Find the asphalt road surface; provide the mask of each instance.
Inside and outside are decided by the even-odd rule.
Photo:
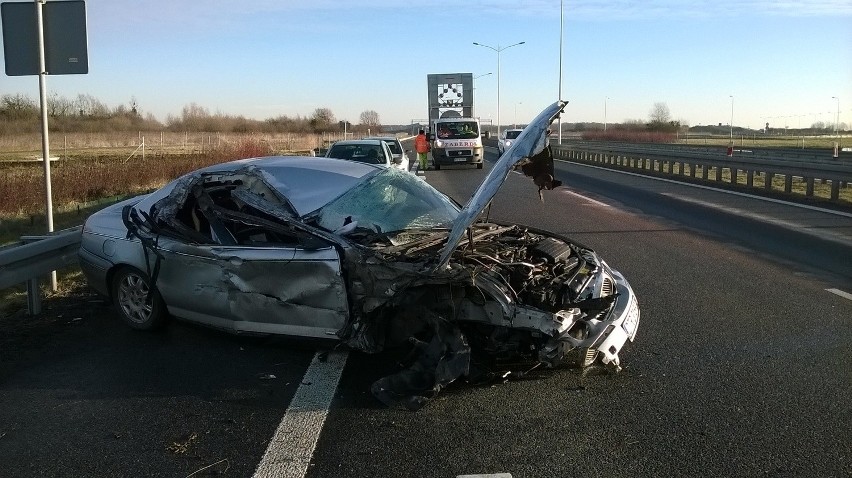
[[[491,218],[525,223],[569,236],[594,248],[630,281],[640,301],[643,316],[636,341],[620,353],[625,369],[617,375],[601,371],[551,370],[487,387],[455,383],[419,412],[384,407],[368,392],[372,381],[395,370],[396,355],[350,353],[327,412],[291,403],[316,382],[304,376],[316,352],[328,349],[328,343],[236,337],[179,322],[156,334],[139,333],[123,327],[107,304],[80,288],[72,297],[49,299],[41,317],[3,317],[0,324],[0,476],[253,476],[286,415],[322,412],[325,419],[314,452],[303,457],[307,477],[455,477],[460,475],[509,473],[512,477],[625,476],[852,476],[852,352],[852,298],[851,249],[845,244],[852,230],[852,219],[741,197],[734,197],[563,163],[557,170],[566,187],[544,193],[543,203],[529,180],[513,173],[493,203]],[[488,170],[483,170],[450,167],[424,173],[427,181],[464,203]],[[296,438],[285,433],[277,446],[285,448]]]

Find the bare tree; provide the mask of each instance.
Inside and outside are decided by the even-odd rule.
[[[371,127],[377,127],[381,125],[379,115],[376,111],[372,110],[365,110],[360,115],[360,124],[364,126]]]
[[[64,117],[72,113],[72,102],[64,97],[61,96],[54,92],[48,97],[47,101],[48,115],[55,118],[58,117]]]
[[[38,116],[39,112],[39,108],[35,101],[25,95],[19,94],[11,95],[7,94],[0,97],[0,117],[6,118],[12,120],[24,119]]]
[[[650,123],[662,124],[671,122],[671,117],[669,109],[666,103],[662,102],[655,102],[650,112]]]
[[[328,131],[332,124],[336,123],[334,115],[329,108],[324,107],[322,108],[317,108],[314,112],[311,118],[310,123],[315,131]]]
[[[104,118],[109,116],[110,109],[103,103],[92,95],[86,94],[79,94],[73,102],[74,108],[79,115],[80,116],[97,117]]]

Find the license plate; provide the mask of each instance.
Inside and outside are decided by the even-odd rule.
[[[457,162],[467,162],[467,158],[455,158],[454,161]]]
[[[634,340],[637,331],[640,318],[640,312],[638,307],[638,303],[634,300],[631,304],[628,311],[627,316],[623,322],[622,326],[630,338],[631,341]]]

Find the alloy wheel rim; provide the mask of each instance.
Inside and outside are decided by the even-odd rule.
[[[121,308],[126,316],[132,321],[136,323],[144,323],[150,318],[152,310],[152,305],[153,301],[148,298],[149,290],[147,283],[139,276],[135,274],[128,274],[121,281],[119,288],[118,300]]]

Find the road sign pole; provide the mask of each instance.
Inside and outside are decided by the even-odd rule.
[[[34,0],[36,11],[38,35],[39,65],[39,82],[41,115],[42,137],[42,145],[45,189],[47,233],[54,232],[52,204],[49,139],[46,78],[48,74],[46,70],[44,34],[43,7],[46,0]],[[51,286],[53,291],[57,291],[57,281],[56,272],[52,270],[51,277]]]

